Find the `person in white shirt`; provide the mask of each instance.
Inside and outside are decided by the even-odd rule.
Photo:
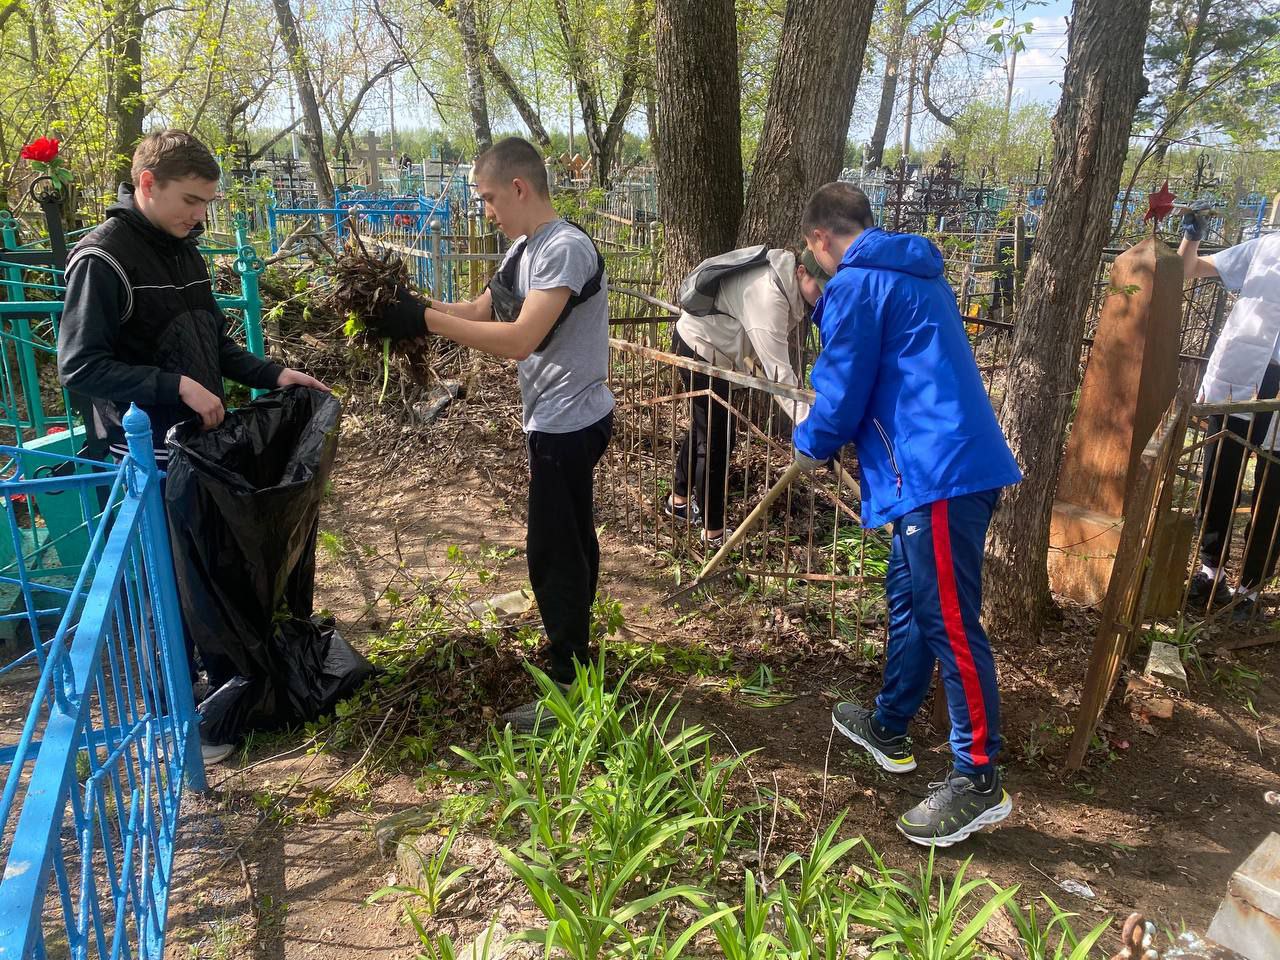
[[[683,310],[673,330],[672,351],[678,355],[796,387],[800,380],[792,366],[789,345],[794,332],[821,295],[828,278],[809,251],[768,250],[767,261],[723,278],[715,295],[715,312],[700,317]],[[679,373],[687,391],[711,391],[717,399],[704,395],[690,398],[691,428],[683,439],[676,459],[673,491],[664,504],[665,512],[682,520],[703,524],[702,540],[709,547],[718,547],[725,539],[725,500],[728,465],[735,438],[734,417],[728,406],[729,382],[681,368]],[[778,396],[777,401],[794,425],[808,416],[808,404]]]
[[[1207,215],[1202,204],[1195,204],[1184,214],[1179,252],[1183,262],[1185,279],[1217,278],[1238,297],[1210,354],[1198,398],[1206,403],[1276,398],[1280,391],[1280,233],[1261,236],[1206,257],[1198,255]],[[1225,583],[1225,569],[1230,547],[1232,517],[1239,502],[1243,462],[1248,450],[1243,442],[1216,440],[1207,445],[1199,511],[1203,532],[1200,548],[1200,567],[1189,582],[1188,602],[1202,608],[1235,600],[1232,618],[1238,622],[1252,621],[1261,584],[1274,573],[1280,529],[1280,464],[1262,456],[1254,456],[1252,512],[1244,533],[1246,539],[1238,587],[1233,590]],[[1265,411],[1251,414],[1209,417],[1209,436],[1227,431],[1270,453],[1280,455],[1280,419]]]

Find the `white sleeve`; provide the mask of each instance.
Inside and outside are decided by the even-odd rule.
[[[739,319],[748,337],[757,362],[761,367],[766,378],[785,385],[795,387],[799,385],[798,377],[791,364],[789,342],[791,308],[787,298],[774,282],[771,268],[761,277],[746,285],[743,291],[743,308]],[[808,417],[809,404],[776,395],[774,399],[795,424]]]
[[[1222,250],[1208,258],[1213,264],[1226,288],[1234,292],[1240,292],[1248,273],[1253,259],[1261,244],[1261,237]]]

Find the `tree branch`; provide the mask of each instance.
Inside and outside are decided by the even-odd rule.
[[[303,118],[299,117],[287,126],[267,140],[260,148],[248,157],[249,163],[262,158],[272,147],[286,136],[293,132],[299,125],[303,123]]]
[[[0,31],[2,31],[9,18],[16,13],[28,14],[22,6],[22,0],[9,0],[0,10]]]
[[[956,117],[945,113],[931,96],[930,87],[933,73],[941,54],[943,43],[939,42],[931,46],[929,56],[926,62],[921,83],[921,90],[922,100],[929,113],[945,126],[950,127],[954,125]]]
[[[364,99],[377,83],[409,64],[403,59],[394,59],[389,61],[378,71],[366,79],[355,95],[335,133],[335,149],[339,148],[357,117]]]
[[[207,76],[203,98],[194,113],[190,122],[190,127],[194,129],[199,123],[207,106],[212,99],[215,70],[210,69]],[[224,31],[229,12],[231,0],[224,0],[223,6],[218,28],[217,35],[220,39]]]

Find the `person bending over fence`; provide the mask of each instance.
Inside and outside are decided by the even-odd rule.
[[[1208,436],[1229,432],[1235,436],[1211,441],[1206,448],[1203,480],[1198,508],[1203,532],[1200,547],[1200,567],[1188,583],[1188,604],[1201,609],[1234,601],[1231,618],[1240,624],[1253,620],[1261,585],[1274,573],[1280,529],[1280,464],[1270,460],[1280,452],[1280,419],[1268,412],[1209,417]],[[1268,234],[1202,258],[1198,252],[1205,225],[1207,204],[1193,204],[1184,215],[1180,248],[1185,279],[1217,278],[1238,297],[1209,356],[1199,393],[1200,402],[1209,403],[1276,398],[1280,391],[1280,233]],[[1255,455],[1252,505],[1246,529],[1239,585],[1233,590],[1225,580],[1234,511],[1241,498],[1246,442],[1265,451]]]
[[[575,662],[588,662],[591,606],[597,590],[599,550],[593,515],[594,470],[612,435],[614,399],[606,384],[609,358],[607,284],[603,260],[589,236],[557,215],[550,201],[546,168],[537,149],[515,137],[502,140],[477,158],[473,170],[477,194],[485,201],[487,215],[514,243],[487,289],[474,301],[455,303],[424,301],[408,289],[400,289],[396,302],[366,324],[376,334],[398,340],[418,339],[430,332],[497,356],[517,360],[530,470],[526,551],[530,581],[549,642],[551,677],[566,688],[575,680]],[[537,701],[510,709],[502,718],[516,729],[528,731],[555,723]]]
[[[800,383],[788,352],[792,334],[819,298],[828,278],[811,253],[760,246],[735,251],[705,260],[680,284],[681,313],[672,334],[672,351],[678,355],[795,387]],[[666,514],[702,527],[701,540],[710,549],[718,548],[732,531],[725,526],[725,502],[728,465],[735,439],[734,417],[729,405],[729,382],[706,374],[677,368],[686,391],[710,391],[714,394],[689,398],[691,426],[680,445],[675,464],[673,490],[662,505]],[[808,416],[808,404],[779,397],[777,401],[794,424]]]
[[[1022,476],[989,403],[938,248],[921,236],[889,233],[874,226],[866,195],[845,183],[831,183],[814,192],[802,216],[803,236],[820,265],[833,276],[815,312],[823,346],[810,376],[816,396],[811,414],[794,430],[795,460],[808,470],[818,469],[850,442],[855,443],[862,481],[861,522],[866,529],[893,522],[891,555],[885,583],[889,626],[883,685],[872,710],[852,703],[837,703],[832,716],[834,728],[870,753],[883,769],[903,775],[916,767],[906,729],[926,696],[936,661],[946,690],[951,722],[952,771],[925,800],[899,818],[896,826],[911,842],[945,847],[1005,818],[1013,808],[995,763],[1001,747],[997,677],[990,645],[979,619],[985,536],[1002,487],[1019,482]]]

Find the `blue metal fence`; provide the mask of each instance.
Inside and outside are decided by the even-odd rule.
[[[284,238],[301,222],[309,222],[321,233],[331,233],[339,244],[354,230],[368,246],[399,255],[407,261],[417,285],[449,301],[457,298],[458,294],[451,271],[446,269],[442,258],[454,255],[451,231],[456,210],[447,195],[439,197],[396,197],[354,196],[347,194],[334,208],[294,208],[272,207],[267,211],[271,253],[277,253]]]
[[[4,733],[0,761],[8,767],[0,803],[0,833],[5,869],[0,885],[0,957],[162,958],[169,886],[183,789],[205,787],[196,716],[160,486],[147,416],[133,407],[124,420],[131,455],[119,464],[80,462],[85,473],[39,477],[36,461],[67,459],[1,447],[0,495],[11,532],[27,522],[20,497],[55,493],[77,497],[84,506],[91,541],[87,555],[69,587],[42,578],[19,562],[15,582],[24,597],[25,609],[7,617],[23,617],[31,632],[32,654],[7,669],[12,683],[29,670],[33,694],[22,730]]]

